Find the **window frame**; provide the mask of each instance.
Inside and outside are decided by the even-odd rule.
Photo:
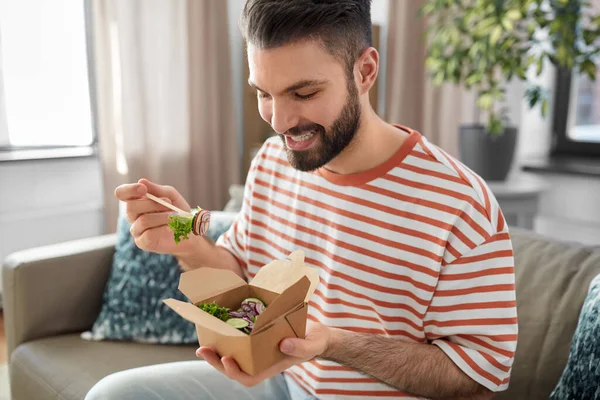
[[[97,104],[94,67],[93,15],[92,14],[93,7],[92,0],[79,0],[83,2],[84,18],[84,25],[86,48],[86,58],[88,66],[87,70],[88,78],[88,87],[90,97],[92,141],[87,145],[40,145],[24,146],[12,145],[9,140],[8,131],[6,131],[6,144],[0,143],[0,153],[15,152],[47,150],[72,149],[93,149],[94,154],[98,145],[97,120]]]
[[[600,142],[574,141],[569,136],[569,122],[570,112],[574,112],[577,105],[572,96],[572,91],[573,79],[577,77],[571,68],[557,66],[556,71],[554,91],[554,109],[552,119],[552,139],[550,151],[550,156],[583,157],[595,157],[600,156]],[[582,11],[580,7],[578,10],[580,18]],[[596,80],[600,79],[600,74],[596,76]]]
[[[575,105],[571,96],[571,89],[573,78],[573,70],[562,67],[558,67],[556,71],[555,87],[554,92],[554,109],[552,125],[552,134],[553,132],[551,151],[551,156],[581,156],[585,157],[600,156],[600,142],[593,142],[575,141],[569,138],[568,132],[569,112]]]

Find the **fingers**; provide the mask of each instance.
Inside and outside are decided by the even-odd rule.
[[[158,227],[147,229],[139,236],[133,236],[135,244],[141,249],[149,252],[164,253],[172,253],[171,246],[165,241],[168,240],[173,241],[173,236],[168,225],[164,225]]]
[[[163,197],[171,199],[178,199],[180,196],[176,189],[171,186],[165,185],[159,185],[149,181],[146,179],[140,179],[138,183],[126,184],[121,185],[116,188],[114,193],[117,198],[122,201],[127,201],[140,198],[147,193],[150,193],[158,197]]]
[[[168,224],[169,220],[169,216],[175,214],[171,212],[157,212],[155,213],[144,213],[138,217],[134,219],[134,223],[131,225],[130,232],[134,238],[140,236],[147,230],[154,228],[160,227]]]
[[[142,235],[136,236],[132,235],[135,243],[137,247],[143,250],[151,252],[155,252],[158,247],[158,243],[160,239],[161,232],[159,231],[163,228],[155,228],[149,229],[144,231]]]
[[[159,185],[152,182],[146,179],[141,179],[137,182],[146,188],[148,192],[158,197],[169,198],[172,204],[180,208],[185,210],[190,209],[189,205],[179,192],[173,187],[168,185]]]
[[[201,357],[212,366],[220,372],[227,375],[224,367],[219,356],[215,352],[209,348],[205,347],[200,347],[197,352],[196,351],[197,356]]]
[[[298,363],[298,360],[294,360],[290,358],[285,359],[269,368],[258,375],[252,376],[242,371],[236,361],[231,357],[226,356],[221,357],[214,351],[207,347],[200,347],[196,352],[197,356],[202,358],[221,373],[233,380],[237,381],[246,387],[252,387],[269,378],[286,370],[290,367]]]
[[[117,198],[122,201],[127,201],[139,198],[143,196],[147,193],[147,189],[144,185],[137,183],[133,184],[125,184],[121,185],[116,188],[114,193]]]
[[[252,378],[245,373],[241,371],[237,363],[230,357],[224,357],[220,359],[226,374],[229,378],[239,381],[243,385],[247,387],[253,386],[254,382],[252,382]]]
[[[171,211],[171,210],[160,204],[152,200],[145,198],[135,200],[129,200],[126,205],[126,216],[128,221],[132,224],[141,216],[145,214],[152,213],[158,213]],[[168,203],[172,202],[167,198],[163,198],[161,199]]]
[[[165,197],[173,199],[179,197],[179,194],[176,189],[171,186],[165,185],[159,185],[152,182],[146,179],[140,179],[137,183],[147,187],[148,192],[158,197]]]
[[[219,355],[209,348],[201,347],[196,354],[201,357],[221,373],[230,378],[239,382],[246,387],[250,387],[255,385],[259,382],[241,370],[236,362],[232,358],[227,356],[220,358]]]

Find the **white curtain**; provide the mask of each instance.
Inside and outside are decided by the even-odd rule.
[[[232,96],[227,15],[227,2],[222,0],[94,0],[93,7],[95,88],[99,144],[104,175],[106,232],[113,232],[116,226],[118,205],[113,193],[118,184],[136,181],[142,177],[177,188],[192,205],[210,209],[221,209],[227,201],[227,191],[230,184],[240,182],[237,142],[232,114]]]

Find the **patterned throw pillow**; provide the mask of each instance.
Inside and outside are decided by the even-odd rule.
[[[551,399],[558,400],[600,399],[600,274],[592,281],[580,315],[577,327],[573,337],[568,361],[559,383],[551,395]]]
[[[123,215],[120,214],[117,231],[117,239],[111,272],[105,288],[101,310],[91,330],[83,333],[82,338],[89,340],[108,340],[131,341],[146,343],[177,344],[189,344],[198,343],[194,325],[182,318],[162,303],[162,299],[171,298],[187,301],[178,288],[181,269],[174,256],[147,252],[137,247],[129,231],[130,225]],[[212,212],[210,227],[206,235],[214,241],[228,229],[237,214],[233,212]]]

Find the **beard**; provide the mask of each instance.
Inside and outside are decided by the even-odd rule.
[[[291,150],[286,145],[286,140],[284,135],[278,134],[285,146],[288,160],[292,167],[298,170],[307,172],[321,168],[339,155],[342,151],[348,147],[355,137],[360,126],[361,110],[359,100],[358,92],[353,80],[348,80],[348,98],[339,115],[327,131],[322,125],[316,124],[306,124],[292,128],[286,133],[294,136],[313,131],[320,136],[320,144],[308,150],[300,151]]]

